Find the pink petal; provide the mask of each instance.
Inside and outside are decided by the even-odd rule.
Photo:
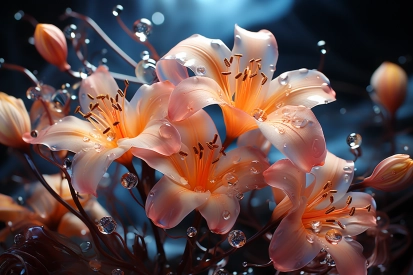
[[[273,34],[266,30],[261,30],[258,32],[251,32],[246,30],[242,28],[235,24],[234,39],[234,46],[232,52],[234,54],[240,54],[244,55],[240,59],[240,63],[239,67],[241,72],[248,66],[251,59],[262,59],[260,62],[262,66],[260,72],[264,73],[269,79],[271,79],[276,66],[277,61],[278,57],[278,46],[275,38]],[[268,89],[269,81],[263,86],[262,90],[265,91]]]
[[[147,216],[159,227],[167,229],[174,227],[180,223],[189,213],[206,202],[211,195],[209,191],[202,193],[194,192],[173,182],[172,180],[164,176],[155,185],[150,192],[146,202],[145,208]]]
[[[131,147],[141,149],[151,150],[163,155],[167,155],[168,156],[174,153],[178,152],[181,146],[180,138],[180,134],[171,123],[165,119],[163,120],[153,120],[148,123],[143,131],[137,137],[128,139],[122,139],[117,142],[119,146]]]
[[[367,270],[366,259],[362,252],[363,248],[359,243],[354,240],[348,242],[344,240],[335,245],[331,244],[326,241],[322,242],[328,247],[328,251],[332,256],[336,264],[336,268],[340,275],[367,275]]]
[[[306,184],[306,177],[305,173],[296,167],[290,160],[286,159],[282,159],[273,164],[272,166],[263,173],[265,180],[267,184],[278,189],[282,189],[285,193],[290,199],[293,205],[296,206],[300,203],[300,199]]]
[[[111,97],[115,97],[119,88],[116,82],[109,72],[105,66],[99,66],[97,70],[90,76],[83,80],[81,86],[79,90],[79,101],[81,108],[83,112],[89,112],[89,104],[91,103],[91,99],[86,95],[89,94],[95,98],[101,94],[105,95],[107,94]],[[99,106],[104,109],[107,109],[103,103]]]
[[[95,143],[100,143],[101,141],[90,134],[95,132],[93,125],[89,122],[85,121],[73,116],[67,116],[60,121],[49,127],[41,131],[39,131],[37,137],[33,137],[28,133],[24,134],[23,139],[27,142],[33,144],[43,144],[47,146],[52,150],[60,151],[61,150],[68,150],[73,152],[77,152],[85,148],[93,148]],[[83,140],[84,136],[88,138],[88,143]]]
[[[248,147],[239,147],[226,153],[226,156],[221,156],[219,161],[215,169],[214,174],[217,177],[222,179],[222,186],[228,186],[228,175],[233,181],[232,177],[237,179],[235,188],[237,192],[242,193],[255,189],[260,189],[267,186],[262,174],[269,166],[267,159],[261,151],[255,148],[247,146]]]
[[[325,75],[318,71],[314,70],[301,69],[299,70],[291,71],[283,73],[273,80],[272,80],[265,100],[271,102],[275,102],[278,104],[282,103],[282,105],[303,105],[309,108],[311,108],[317,105],[324,104],[335,101],[335,96],[336,94],[330,85],[330,81]]]
[[[347,161],[343,159],[336,157],[333,153],[328,152],[323,166],[313,168],[311,172],[316,178],[314,185],[313,191],[309,198],[309,202],[317,195],[327,182],[331,182],[332,186],[331,187],[332,190],[337,190],[337,192],[334,196],[335,201],[340,200],[346,193],[353,179],[354,173],[354,165],[353,161]],[[329,197],[328,197],[319,203],[316,209],[322,209],[326,207],[330,204]]]
[[[224,120],[226,127],[226,131],[227,139],[233,139],[238,137],[247,132],[257,128],[257,124],[255,120],[252,115],[245,112],[245,111],[234,107],[228,104],[224,104],[226,105],[221,105],[222,113],[223,111]]]
[[[192,77],[182,81],[173,91],[170,97],[168,114],[170,119],[174,121],[180,121],[187,118],[206,106],[214,104],[222,104],[231,99],[221,98],[222,90],[216,81],[212,79],[204,77]]]
[[[96,190],[99,182],[111,163],[117,158],[123,155],[129,148],[124,148],[120,147],[114,148],[106,148],[102,147],[99,152],[94,149],[82,150],[75,155],[72,162],[72,184],[75,190],[81,193],[92,194],[95,196],[97,196]]]
[[[301,219],[306,206],[306,199],[302,196],[299,206],[291,210],[288,214],[282,221],[274,233],[269,248],[269,255],[275,268],[280,271],[285,272],[300,269],[309,263],[317,255],[321,248],[321,245],[317,242],[310,243],[306,238],[318,238],[304,228]]]
[[[162,59],[157,62],[157,67],[156,67],[158,78],[162,81],[169,80],[176,86],[179,82],[188,77],[187,70],[182,66],[184,66],[192,70],[196,75],[209,77],[217,81],[221,87],[224,87],[224,79],[221,74],[226,68],[223,60],[231,56],[230,50],[220,40],[207,38],[200,35],[193,35],[179,43],[168,52]]]
[[[285,106],[270,114],[264,122],[256,121],[263,134],[272,144],[286,156],[297,166],[304,171],[309,172],[313,166],[321,165],[323,164],[327,153],[322,128],[312,111],[304,106]]]
[[[224,234],[228,232],[233,226],[239,214],[240,206],[237,198],[233,197],[230,197],[226,194],[222,194],[213,192],[208,199],[206,203],[198,207],[198,209],[207,222],[209,229],[213,232],[217,234]]]
[[[237,145],[238,147],[247,146],[252,146],[259,149],[267,156],[271,148],[272,144],[264,137],[259,129],[255,129],[250,131],[249,131],[239,136],[237,140]]]

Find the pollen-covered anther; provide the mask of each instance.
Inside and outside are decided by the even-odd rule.
[[[349,205],[350,205],[352,201],[352,197],[350,196],[349,195],[346,201],[346,204]]]
[[[203,151],[204,149],[204,148],[200,142],[198,142],[198,146],[200,151]]]
[[[119,110],[117,106],[118,105],[116,105],[112,103],[112,107],[116,110]]]
[[[120,89],[118,89],[117,92],[119,96],[124,97],[124,92]]]
[[[90,118],[90,117],[94,114],[90,112],[82,116],[86,119]]]
[[[330,198],[330,203],[333,203],[334,201],[334,196],[331,195]]]
[[[187,155],[189,154],[183,151],[180,151],[178,152],[180,156],[181,155],[183,157],[189,156]]]
[[[333,223],[337,222],[336,221],[335,219],[326,219],[326,222]]]
[[[74,111],[74,113],[79,113],[80,112],[80,108],[82,107],[79,106],[78,105]]]
[[[219,152],[221,154],[225,156],[226,156],[225,149],[226,148],[222,147]]]
[[[128,79],[125,79],[124,82],[125,86],[129,86],[129,82]]]
[[[122,111],[122,109],[119,103],[117,103],[116,106],[117,106],[119,111]]]
[[[227,72],[221,72],[222,75],[229,75],[232,73],[229,71]]]
[[[213,144],[215,144],[218,138],[218,134],[215,134],[212,141],[210,142]]]
[[[353,207],[350,209],[349,216],[353,216],[355,213],[355,207]]]
[[[96,99],[91,95],[92,94],[87,93],[87,96],[92,100]]]
[[[104,100],[106,97],[105,95],[101,94],[95,97],[98,99]]]
[[[332,186],[332,185],[331,181],[326,181],[328,182],[324,185],[323,190],[325,190]]]
[[[335,209],[334,205],[333,207],[332,207],[325,211],[325,214],[328,214],[334,211]]]
[[[98,106],[99,108],[99,103],[95,103],[90,109],[92,111],[96,109]]]
[[[233,59],[235,57],[231,56],[229,61],[232,65]]]
[[[339,221],[337,221],[337,223],[340,227],[341,229],[345,229],[345,226]]]
[[[237,79],[241,77],[243,73],[241,72],[239,72],[235,77],[235,79]]]
[[[332,189],[334,190],[330,190],[329,192],[334,194],[338,192],[339,191]]]
[[[257,73],[255,73],[251,75],[250,74],[249,78],[253,78],[253,77],[257,76]]]
[[[116,94],[115,99],[116,102],[119,102],[119,94]]]
[[[197,147],[194,146],[193,149],[195,154],[198,155],[199,153],[199,149],[198,151]]]
[[[109,133],[108,132],[112,129],[110,127],[106,128],[103,132],[103,134]]]
[[[370,204],[365,207],[363,208],[366,209],[369,213],[371,209],[371,204]]]
[[[116,126],[121,122],[117,121],[116,121],[111,125]]]
[[[244,55],[237,53],[239,54],[234,54],[235,57],[242,57]]]
[[[224,62],[227,67],[230,67],[231,65],[230,61],[226,58],[224,58]]]
[[[212,164],[214,164],[219,161],[219,158],[218,158],[214,160],[213,159]]]
[[[207,147],[211,150],[215,149],[214,148],[213,144],[210,142],[206,142]]]

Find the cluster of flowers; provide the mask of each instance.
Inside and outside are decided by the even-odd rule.
[[[327,150],[322,128],[310,108],[335,101],[335,94],[327,77],[317,70],[300,69],[283,73],[273,79],[278,53],[276,38],[268,31],[251,32],[235,25],[234,44],[232,51],[220,40],[194,35],[180,42],[156,63],[156,82],[142,85],[133,95],[130,101],[126,100],[129,82],[125,80],[125,89],[120,89],[106,66],[100,66],[81,81],[79,92],[79,105],[70,116],[68,107],[46,99],[47,85],[40,84],[31,91],[31,96],[35,99],[30,116],[21,100],[0,92],[0,142],[23,153],[33,170],[37,172],[30,155],[30,144],[41,155],[50,159],[61,168],[63,175],[43,176],[37,171],[40,182],[51,192],[45,194],[41,185],[27,202],[30,208],[20,205],[4,194],[0,198],[1,221],[12,223],[14,229],[7,228],[0,231],[2,240],[23,225],[43,225],[56,228],[59,233],[67,236],[91,234],[103,235],[114,232],[113,220],[107,211],[95,199],[99,183],[111,164],[117,162],[130,170],[119,180],[126,189],[138,189],[147,216],[154,225],[163,229],[175,228],[189,214],[194,211],[205,219],[209,230],[216,234],[229,235],[229,243],[237,249],[249,242],[241,231],[233,229],[240,212],[240,203],[245,193],[255,189],[272,188],[277,204],[267,225],[260,232],[274,230],[269,246],[269,256],[275,269],[286,272],[310,267],[317,256],[322,255],[324,267],[335,268],[341,274],[366,274],[369,266],[381,264],[376,261],[367,262],[356,236],[370,228],[376,228],[376,203],[370,194],[353,190],[371,187],[386,191],[401,190],[411,184],[413,177],[413,160],[407,155],[393,155],[379,163],[371,175],[357,184],[353,184],[354,162],[337,157]],[[385,62],[371,78],[376,89],[376,98],[393,116],[405,96],[406,76],[391,64]],[[52,25],[38,23],[34,36],[36,49],[49,62],[63,71],[68,71],[66,38],[60,29]],[[203,108],[217,103],[221,108],[226,130],[225,142],[221,140],[214,122]],[[164,175],[155,183],[145,178],[142,171],[136,171],[133,162],[136,157],[146,165]],[[198,269],[180,265],[181,271],[198,272],[210,267],[217,268],[215,274],[226,274],[212,262],[205,261]],[[267,156],[271,146],[275,146],[286,158],[271,163]],[[399,78],[400,88],[387,87],[388,69]],[[197,230],[195,225],[188,234],[188,242],[194,244],[192,240]],[[91,220],[99,220],[99,233],[87,222]],[[139,262],[132,262],[129,270],[139,269]],[[127,270],[113,269],[112,274],[122,274]],[[389,96],[388,90],[397,90],[398,96]],[[74,153],[73,159],[67,158],[67,151]],[[105,227],[112,222],[112,230]],[[187,246],[188,252],[195,247]],[[38,118],[35,125],[32,117]]]

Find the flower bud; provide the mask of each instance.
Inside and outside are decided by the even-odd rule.
[[[378,164],[374,170],[371,176],[366,178],[362,183],[363,185],[375,188],[387,192],[392,191],[396,191],[404,189],[413,184],[413,161],[408,155],[402,154],[396,154],[385,159]]]
[[[55,26],[51,24],[37,24],[36,27],[34,37],[34,43],[37,50],[42,56],[45,60],[54,65],[58,67],[61,71],[65,71],[70,69],[70,65],[66,62],[67,56],[67,46],[66,39],[63,33],[60,29]]]
[[[0,92],[0,143],[4,144],[4,145],[16,148],[27,148],[28,144],[22,140],[22,135],[31,130],[31,124],[29,116],[27,111],[22,100],[8,95],[4,93]]]
[[[371,78],[371,85],[374,89],[373,100],[375,101],[385,108],[393,117],[397,110],[403,103],[406,96],[407,84],[407,74],[401,67],[396,64],[389,62],[383,62],[380,67],[376,69]]]

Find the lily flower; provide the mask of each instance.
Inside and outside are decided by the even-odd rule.
[[[14,199],[6,195],[0,194],[0,221],[8,223],[14,231],[25,226],[25,224],[31,225],[35,224],[40,225],[44,225],[50,229],[55,231],[68,237],[75,236],[82,237],[90,231],[85,224],[72,213],[67,211],[67,209],[54,199],[52,195],[45,191],[44,187],[39,183],[35,183],[33,193],[26,202],[27,207],[17,204]],[[45,179],[52,188],[68,203],[73,207],[77,208],[70,193],[67,180],[62,178],[60,174],[44,175]],[[83,194],[80,199],[81,204],[88,213],[92,219],[98,219],[104,216],[109,216],[108,212],[98,203],[96,199],[87,194]],[[10,228],[5,228],[0,233],[0,241],[4,241],[6,237],[10,234]]]
[[[167,101],[174,86],[167,82],[157,83],[151,86],[145,85],[141,86],[129,103],[125,98],[125,91],[120,90],[115,81],[110,75],[106,68],[100,67],[96,72],[83,81],[79,92],[80,106],[75,111],[81,114],[86,121],[73,116],[67,116],[55,124],[39,132],[35,138],[25,133],[25,141],[32,144],[43,144],[49,147],[52,151],[67,150],[75,153],[72,164],[72,184],[78,192],[96,195],[97,185],[111,163],[115,161],[128,167],[131,163],[133,157],[129,150],[133,147],[144,148],[167,156],[180,150],[180,135],[165,117],[167,113]]]
[[[335,100],[335,93],[331,87],[328,79],[319,71],[304,69],[286,72],[271,81],[278,57],[278,47],[275,37],[268,31],[251,32],[235,25],[235,43],[231,52],[222,41],[215,39],[209,39],[200,35],[194,35],[176,45],[157,64],[157,72],[159,80],[170,80],[176,87],[171,96],[168,113],[171,120],[178,121],[185,119],[206,106],[213,104],[219,104],[222,110],[226,128],[226,140],[223,147],[228,146],[234,139],[246,132],[259,127],[270,142],[279,150],[283,150],[284,142],[278,141],[281,135],[292,137],[297,146],[291,146],[288,157],[296,156],[303,153],[302,149],[306,149],[305,155],[310,156],[312,152],[312,144],[304,144],[305,142],[312,143],[317,139],[318,147],[317,152],[322,151],[312,161],[311,165],[306,164],[303,168],[308,172],[312,166],[321,164],[324,160],[326,151],[323,136],[310,135],[314,132],[322,133],[320,125],[309,108]],[[300,109],[300,116],[296,118],[292,115],[290,120],[285,121],[285,127],[278,127],[276,122],[285,120],[282,108],[289,105],[288,109],[293,115],[295,106],[302,105],[306,107]],[[190,78],[185,67],[190,69],[197,75]],[[301,130],[307,126],[313,130]]]
[[[264,178],[270,186],[283,190],[287,196],[274,210],[273,219],[279,219],[284,217],[273,235],[269,248],[269,253],[275,268],[280,271],[285,272],[299,269],[305,266],[315,258],[319,252],[328,252],[323,263],[336,266],[337,270],[341,275],[360,274],[367,274],[366,267],[366,260],[362,253],[362,246],[351,237],[359,234],[376,225],[375,201],[369,194],[358,192],[346,192],[354,177],[354,163],[350,161],[345,161],[328,152],[324,166],[312,168],[311,173],[315,179],[300,170],[289,160],[281,160],[277,162],[264,172]],[[312,180],[306,186],[306,176]]]
[[[22,138],[24,133],[30,131],[31,127],[29,115],[22,100],[6,94],[0,91],[0,143],[15,148],[26,149],[28,146]]]
[[[157,226],[167,229],[174,227],[178,224],[191,212],[195,209],[206,219],[209,229],[218,234],[225,234],[232,228],[238,216],[240,209],[239,201],[244,197],[243,193],[253,189],[258,189],[266,186],[261,173],[270,166],[265,157],[260,150],[250,147],[239,147],[227,153],[225,152],[215,126],[211,118],[203,109],[187,119],[174,124],[181,134],[182,146],[179,152],[170,156],[163,156],[144,149],[134,148],[132,151],[134,155],[146,161],[150,166],[164,174],[151,190],[146,201],[145,209],[147,215]]]

